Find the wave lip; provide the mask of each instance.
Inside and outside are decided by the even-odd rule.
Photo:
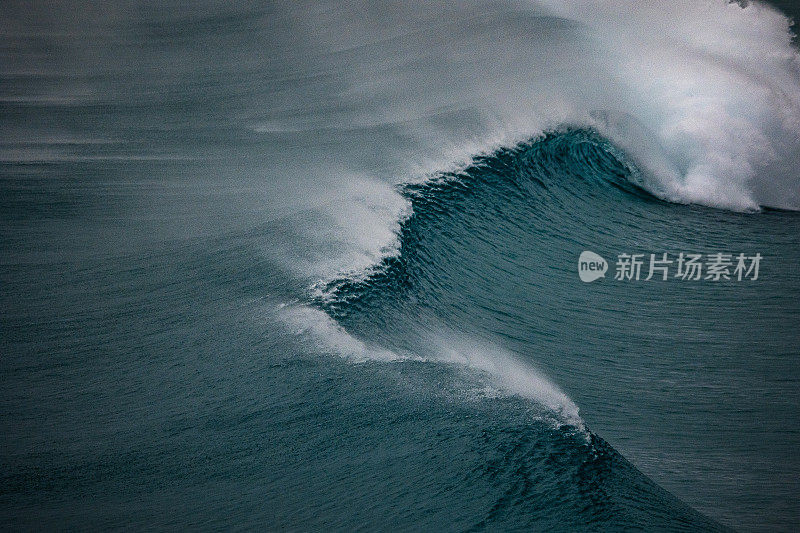
[[[596,80],[604,89],[598,97],[577,103],[580,108],[592,103],[609,115],[625,119],[608,121],[600,131],[629,152],[650,176],[647,186],[655,193],[671,201],[700,204],[740,211],[755,210],[763,206],[800,210],[800,68],[800,59],[791,39],[790,21],[777,11],[756,1],[744,8],[732,3],[678,1],[667,4],[638,2],[635,8],[622,1],[591,3],[579,1],[555,2],[543,2],[560,15],[579,22],[590,34],[599,52],[588,60],[597,62],[600,70]]]
[[[438,354],[441,360],[458,364],[487,374],[494,385],[507,393],[533,401],[549,410],[555,416],[558,424],[573,427],[588,440],[590,435],[580,415],[578,406],[557,386],[530,365],[498,347],[461,337],[444,337],[439,340]]]

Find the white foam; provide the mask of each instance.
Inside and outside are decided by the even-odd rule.
[[[434,342],[438,347],[437,356],[438,360],[457,364],[485,373],[489,377],[494,388],[499,391],[531,400],[548,409],[562,424],[574,427],[583,433],[587,433],[584,423],[579,414],[579,408],[568,396],[538,370],[518,357],[495,345],[470,339],[466,336],[446,335]]]
[[[643,126],[638,133],[647,132],[650,138],[630,140],[631,131],[609,128],[604,131],[633,155],[656,182],[650,184],[654,191],[673,200],[746,211],[764,205],[800,210],[800,174],[797,169],[800,144],[800,63],[796,49],[792,46],[789,22],[782,14],[757,2],[744,9],[723,0],[655,2],[597,2],[573,1],[543,2],[560,15],[585,25],[598,48],[594,61],[601,67],[597,82],[620,94],[607,94],[596,103],[630,115]],[[651,146],[661,147],[656,155]]]
[[[312,205],[285,216],[279,234],[271,235],[265,246],[265,252],[292,274],[312,285],[312,290],[317,291],[325,281],[345,276],[351,279],[357,279],[365,276],[384,259],[399,254],[399,232],[402,223],[411,212],[411,205],[393,185],[377,179],[351,174],[344,180],[329,184],[330,188],[322,193],[314,188],[300,191]]]
[[[335,354],[354,362],[379,361],[385,362],[402,360],[417,359],[416,357],[402,354],[363,342],[350,334],[340,325],[322,310],[297,303],[287,304],[278,306],[279,316],[295,335],[305,337],[331,351]]]
[[[559,426],[570,426],[584,435],[588,433],[577,406],[567,395],[535,368],[502,348],[488,343],[472,340],[464,335],[445,334],[430,339],[429,346],[434,348],[425,355],[406,353],[400,353],[361,341],[349,333],[331,317],[322,310],[297,303],[283,304],[278,307],[279,315],[295,335],[305,337],[335,354],[355,363],[413,361],[455,364],[471,371],[477,371],[489,378],[489,384],[483,387],[486,397],[513,395],[530,400],[545,408]]]

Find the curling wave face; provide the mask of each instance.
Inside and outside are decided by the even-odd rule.
[[[469,166],[401,189],[411,206],[399,229],[397,249],[374,266],[316,286],[314,301],[349,332],[372,345],[442,363],[457,363],[485,375],[505,393],[526,398],[543,407],[548,417],[584,432],[596,428],[643,470],[697,508],[726,523],[747,528],[784,527],[800,518],[788,508],[800,487],[789,472],[800,473],[791,448],[800,441],[800,427],[792,416],[800,375],[793,369],[793,336],[784,334],[800,313],[796,300],[799,278],[792,265],[800,255],[797,242],[800,220],[795,213],[771,211],[749,215],[667,203],[640,186],[642,173],[622,151],[595,131],[566,129],[478,158]],[[719,250],[760,250],[769,259],[771,275],[755,284],[682,283],[678,280],[632,284],[611,280],[588,286],[578,280],[574,262],[586,247],[613,261],[616,254],[688,250],[709,254]],[[766,497],[787,507],[776,515],[746,501]],[[702,486],[681,482],[688,470],[703,478]],[[542,375],[565,387],[568,396]]]

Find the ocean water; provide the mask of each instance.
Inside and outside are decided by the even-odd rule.
[[[667,531],[794,531],[800,526],[800,336],[800,64],[786,2],[650,1],[336,2],[5,2],[0,18],[0,521],[3,530],[132,529]],[[758,280],[643,280],[614,280],[618,254],[761,254]],[[586,284],[578,277],[578,257],[588,249],[610,262],[605,278]]]

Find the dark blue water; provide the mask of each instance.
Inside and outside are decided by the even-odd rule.
[[[631,170],[613,156],[613,148],[593,133],[570,130],[480,159],[466,170],[407,190],[415,213],[403,224],[400,255],[385,262],[371,277],[355,283],[345,279],[332,284],[322,306],[350,330],[396,350],[435,355],[442,347],[430,345],[430,338],[449,332],[447,343],[467,335],[510,349],[551,376],[580,407],[590,429],[598,423],[612,442],[643,465],[660,469],[679,479],[695,475],[706,479],[705,496],[690,495],[708,513],[718,512],[716,494],[736,501],[738,491],[772,492],[774,511],[796,517],[798,423],[794,415],[798,405],[795,325],[800,317],[797,265],[800,216],[785,211],[744,214],[667,204],[636,188],[627,177]],[[575,275],[577,257],[585,247],[611,258],[620,253],[684,250],[711,254],[719,250],[761,250],[765,263],[759,280],[749,282],[615,281],[612,276],[594,285],[583,285]],[[492,350],[467,344],[465,350]]]
[[[611,1],[586,9],[584,3],[348,5],[328,4],[83,5],[10,3],[0,18],[0,523],[1,529],[135,529],[667,531],[795,530],[800,522],[800,368],[797,364],[800,316],[800,198],[795,155],[800,77],[786,18],[758,3],[743,9],[725,2],[621,5]],[[762,254],[758,280],[614,280],[618,253]],[[610,262],[605,279],[585,284],[578,278],[578,256],[591,249]]]

